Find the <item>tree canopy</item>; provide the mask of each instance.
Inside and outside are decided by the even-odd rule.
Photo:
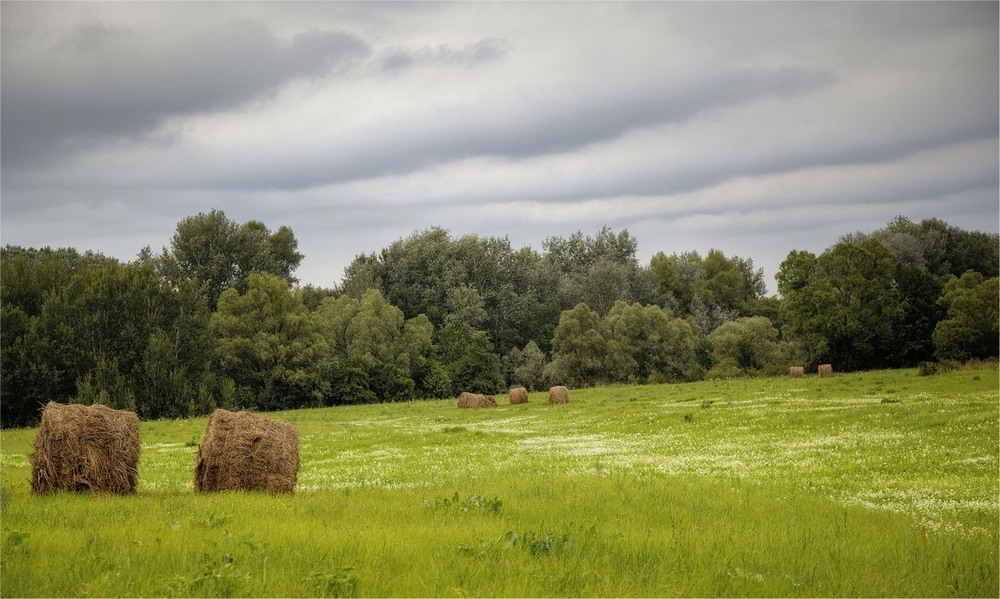
[[[789,365],[834,364],[839,371],[914,365],[931,360],[995,359],[998,353],[998,235],[962,230],[935,218],[915,223],[901,216],[872,233],[849,233],[820,254],[791,249],[777,274],[778,296],[767,296],[762,272],[749,257],[727,256],[720,250],[655,253],[646,265],[637,260],[638,241],[625,230],[547,238],[540,252],[528,247],[514,249],[506,237],[454,236],[440,227],[417,231],[377,252],[357,256],[335,288],[300,287],[294,273],[303,257],[291,228],[271,230],[258,220],[238,223],[215,210],[180,220],[168,247],[156,256],[148,247],[127,264],[87,250],[8,247],[0,249],[0,424],[6,427],[33,424],[47,400],[103,403],[136,410],[142,418],[183,417],[222,407],[266,410],[454,396],[460,392],[497,393],[517,384],[536,390],[558,383],[572,386],[677,381],[786,372]]]

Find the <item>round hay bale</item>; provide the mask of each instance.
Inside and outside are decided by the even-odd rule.
[[[238,412],[216,409],[210,417],[204,438],[198,449],[194,477],[194,492],[212,492],[232,490],[262,491],[272,493],[293,493],[300,467],[298,430],[294,425],[278,421],[268,417],[243,411]]]
[[[804,366],[791,366],[789,374],[791,378],[804,378]]]
[[[564,404],[569,402],[569,396],[567,387],[563,386],[554,386],[549,389],[549,404]]]
[[[490,396],[466,392],[462,392],[458,399],[458,408],[486,408],[497,407],[496,401]]]
[[[509,402],[511,405],[520,404],[528,403],[528,393],[525,387],[515,387],[508,391]]]
[[[818,373],[821,378],[825,378],[833,376],[833,369],[831,364],[820,364],[818,367]]]
[[[87,406],[76,404],[62,404],[50,401],[44,408],[32,455],[32,470],[31,489],[34,494],[43,494],[64,490],[78,492],[105,492],[122,495],[134,493],[137,485],[140,447],[139,420],[134,412],[114,409],[98,404]]]

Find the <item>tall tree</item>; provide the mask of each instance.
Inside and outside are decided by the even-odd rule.
[[[262,410],[272,410],[322,405],[329,390],[330,350],[314,315],[307,310],[299,293],[292,291],[285,280],[272,274],[252,273],[247,278],[247,291],[242,295],[234,288],[227,289],[220,297],[217,310],[211,317],[210,328],[216,339],[216,362],[220,373],[232,379],[237,384],[237,400],[240,407],[252,406]]]
[[[724,323],[712,332],[708,337],[713,349],[713,356],[718,364],[733,366],[744,374],[755,374],[773,367],[779,351],[778,332],[767,318],[760,316],[742,318]]]
[[[790,334],[812,349],[811,361],[831,361],[841,370],[853,370],[886,367],[893,352],[893,334],[902,314],[899,291],[896,281],[896,257],[887,246],[875,239],[866,239],[859,242],[841,241],[816,259],[807,252],[792,252],[782,264],[778,277],[779,288],[785,297],[786,315]]]
[[[704,259],[695,251],[667,256],[662,252],[655,253],[650,262],[650,275],[655,300],[662,306],[670,309],[684,316],[692,315],[705,332],[710,332],[723,323],[741,316],[751,315],[766,292],[763,269],[754,269],[752,259],[737,256],[727,257],[721,250],[712,249]]]
[[[553,357],[546,373],[552,381],[571,386],[584,386],[606,381],[608,377],[606,359],[608,350],[607,342],[602,333],[600,316],[586,304],[580,303],[570,310],[562,312],[555,330],[552,345]]]
[[[261,222],[252,220],[241,225],[230,219],[219,209],[180,220],[172,238],[170,250],[164,249],[156,261],[159,272],[166,278],[176,284],[185,279],[192,279],[200,285],[201,291],[212,310],[216,308],[220,295],[229,288],[236,288],[241,294],[247,290],[248,276],[254,272],[265,272],[280,277],[291,285],[298,281],[292,275],[304,256],[297,251],[297,242],[290,228],[283,226],[273,233]]]
[[[936,325],[933,335],[936,356],[941,359],[966,360],[976,358],[989,358],[998,356],[998,339],[1000,335],[1000,280],[996,277],[985,279],[979,272],[969,270],[960,277],[952,277],[945,286],[939,302],[947,311],[947,317]]]

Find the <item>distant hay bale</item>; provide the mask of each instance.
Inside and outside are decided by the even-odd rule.
[[[268,417],[243,411],[238,412],[216,409],[210,417],[204,438],[198,449],[194,477],[194,492],[211,492],[235,490],[260,491],[272,493],[293,493],[300,467],[298,430],[294,425],[278,421]]]
[[[789,374],[791,378],[804,378],[804,367],[800,366],[791,366]]]
[[[137,485],[140,446],[139,419],[134,412],[114,409],[98,404],[87,406],[76,404],[62,404],[50,401],[43,410],[40,427],[35,440],[32,456],[32,472],[31,489],[34,494],[43,494],[64,490],[78,492],[104,492],[123,495],[134,493]]]
[[[476,394],[468,392],[462,392],[458,399],[458,408],[488,408],[497,407],[497,403],[491,396]]]
[[[525,387],[516,387],[509,390],[508,395],[510,405],[520,404],[528,403],[528,393]]]
[[[569,396],[567,387],[563,386],[554,386],[549,389],[549,404],[564,404],[569,402]]]
[[[833,369],[831,364],[822,364],[818,366],[818,373],[821,378],[825,378],[833,376]]]

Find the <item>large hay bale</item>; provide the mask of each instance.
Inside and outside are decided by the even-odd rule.
[[[804,378],[804,366],[791,366],[789,374],[791,378]]]
[[[497,407],[497,403],[491,396],[476,394],[468,392],[462,392],[458,399],[458,408],[486,408]]]
[[[549,404],[564,404],[569,402],[569,396],[567,387],[563,386],[554,386],[549,389]]]
[[[818,373],[821,378],[825,378],[833,376],[833,369],[831,364],[820,364],[818,367]]]
[[[528,403],[528,393],[525,387],[516,387],[509,390],[508,395],[510,405],[520,404]]]
[[[114,409],[98,404],[87,406],[76,404],[68,405],[50,401],[43,409],[40,427],[35,440],[32,456],[32,475],[31,486],[33,493],[42,494],[65,490],[79,492],[105,492],[124,495],[134,493],[137,484],[140,447],[139,420],[134,412]]]
[[[195,492],[211,492],[233,490],[263,491],[273,493],[293,493],[300,467],[298,430],[294,425],[278,421],[268,417],[243,411],[238,412],[216,409],[210,417],[204,438],[198,449],[194,477]]]

